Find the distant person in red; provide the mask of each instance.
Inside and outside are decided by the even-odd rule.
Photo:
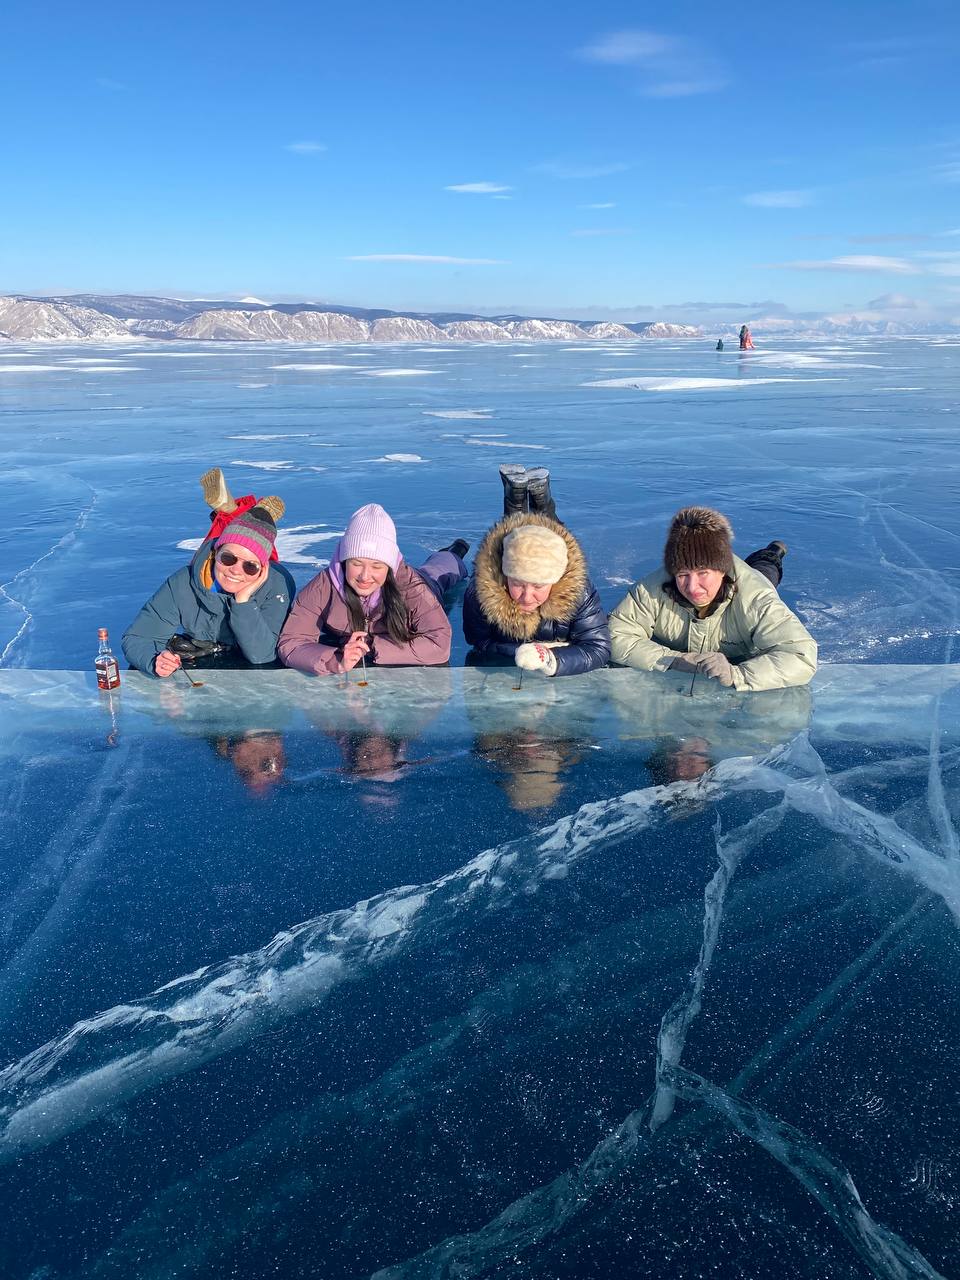
[[[748,325],[744,324],[741,328],[739,336],[739,345],[741,350],[749,350],[754,349],[754,345]]]
[[[273,496],[257,499],[253,494],[235,498],[231,495],[221,468],[216,467],[204,473],[200,480],[203,490],[204,499],[211,508],[211,525],[205,540],[219,537],[231,521],[257,505],[268,511],[275,523],[279,521],[284,513],[285,505],[279,497]],[[274,545],[269,558],[275,562],[279,559]]]

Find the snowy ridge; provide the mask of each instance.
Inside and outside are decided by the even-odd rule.
[[[701,330],[693,326],[660,322],[634,328],[614,323],[584,323],[554,319],[514,318],[495,321],[477,317],[446,322],[426,316],[376,315],[369,317],[311,306],[296,310],[265,305],[213,305],[181,319],[144,314],[146,299],[130,299],[129,314],[122,314],[122,299],[104,299],[104,311],[97,310],[94,296],[84,296],[83,306],[64,299],[31,299],[20,297],[0,297],[0,340],[35,341],[113,340],[132,337],[210,341],[295,342],[528,342],[594,339],[624,341],[701,336]]]

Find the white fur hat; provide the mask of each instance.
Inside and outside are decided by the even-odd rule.
[[[502,550],[502,571],[505,577],[538,585],[552,585],[558,582],[567,568],[568,556],[566,543],[560,535],[541,525],[523,525],[508,533],[503,539]]]

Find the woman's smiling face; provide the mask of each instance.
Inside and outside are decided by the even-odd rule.
[[[369,596],[384,585],[390,568],[386,563],[367,558],[356,558],[343,561],[344,577],[347,585],[361,597]]]

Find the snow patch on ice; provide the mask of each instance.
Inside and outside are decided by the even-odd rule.
[[[249,441],[266,441],[284,439],[294,439],[309,438],[309,433],[274,433],[272,434],[245,434],[231,435],[226,437],[227,439]]]
[[[440,372],[436,370],[401,368],[391,368],[379,370],[369,370],[365,371],[365,376],[372,377],[398,377],[430,375]]]
[[[704,390],[728,390],[780,383],[806,383],[832,381],[838,381],[842,379],[817,377],[809,378],[778,377],[743,378],[654,377],[630,377],[586,382],[579,385],[589,387],[634,389],[652,392],[662,392]]]
[[[273,370],[328,372],[344,370],[355,370],[358,366],[339,363],[289,363],[268,366]]]
[[[426,410],[422,411],[423,416],[427,416],[444,419],[486,420],[492,416],[492,410],[482,409],[466,409],[462,410]]]
[[[268,471],[281,471],[294,469],[295,464],[291,461],[257,461],[241,460],[235,459],[230,462],[230,466],[243,466],[256,469]]]
[[[370,460],[374,462],[395,463],[422,463],[428,461],[419,455],[404,453],[392,453]]]
[[[544,450],[548,447],[544,445],[510,442],[506,441],[501,438],[488,438],[470,437],[465,440],[465,444],[477,446],[489,446],[505,448]]]
[[[317,543],[342,538],[344,530],[332,530],[321,524],[307,524],[278,530],[276,544],[278,557],[282,563],[305,564],[321,568],[326,566],[330,561],[305,554],[307,549]],[[204,538],[187,538],[176,543],[178,549],[194,552],[202,545]]]

